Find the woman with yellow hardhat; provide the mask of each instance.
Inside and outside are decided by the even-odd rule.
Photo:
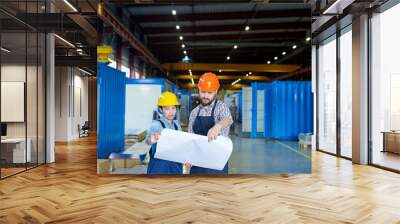
[[[154,121],[149,129],[148,128],[146,139],[146,144],[151,145],[150,154],[150,161],[148,165],[147,174],[182,174],[182,164],[175,162],[154,158],[157,146],[157,141],[159,140],[161,132],[164,128],[169,128],[175,130],[181,130],[181,127],[178,122],[174,120],[178,108],[180,104],[176,95],[168,91],[161,94],[158,100],[158,106],[162,114],[158,120]]]

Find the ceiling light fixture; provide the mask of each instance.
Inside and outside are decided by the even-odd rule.
[[[75,45],[74,45],[70,42],[60,36],[56,34],[53,35],[68,45],[74,48],[75,48]]]
[[[225,59],[230,60],[230,56],[226,56],[228,57]]]
[[[220,74],[221,73],[221,69],[219,69]]]
[[[278,57],[276,56],[275,55],[274,60],[278,60]]]
[[[251,28],[248,26],[246,26],[245,29],[247,31]]]
[[[68,0],[64,0],[64,4],[65,2],[74,12],[78,12],[78,11]]]
[[[271,64],[271,61],[267,61],[267,64]]]
[[[295,49],[298,47],[295,45],[293,45],[292,48]]]
[[[185,51],[182,52],[186,55],[187,53],[186,49]]]
[[[285,50],[283,53],[282,51],[282,55],[286,55],[286,54]]]
[[[172,15],[176,15],[176,10],[172,10]]]
[[[182,40],[183,40],[183,36],[180,36],[179,39]]]
[[[191,80],[192,85],[195,85],[194,79],[192,77]]]
[[[182,44],[181,47],[184,48],[185,48],[185,44]]]
[[[1,51],[3,51],[7,53],[10,53],[12,51],[4,47],[1,47],[1,49],[0,47]]]
[[[180,28],[180,26],[178,25],[176,25],[176,29],[179,30]]]
[[[234,85],[241,81],[241,78],[237,79],[236,81],[232,82],[232,85]]]
[[[234,45],[234,49],[237,49],[238,46],[236,45]]]
[[[308,36],[306,39],[307,42],[311,40],[310,36],[309,38]]]
[[[78,67],[78,71],[79,70],[82,72],[91,76],[92,74],[93,73],[89,73],[89,72],[82,69]]]

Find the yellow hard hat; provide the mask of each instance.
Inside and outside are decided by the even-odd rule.
[[[178,106],[180,105],[177,97],[174,93],[167,91],[163,93],[162,93],[159,98],[158,101],[158,106]]]

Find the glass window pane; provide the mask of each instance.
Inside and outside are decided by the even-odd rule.
[[[340,70],[341,68],[340,77],[340,109],[341,131],[341,155],[347,157],[352,158],[352,34],[351,30],[341,35],[340,40]]]
[[[318,131],[319,129],[318,138],[318,146],[320,150],[326,151],[332,153],[336,153],[336,39],[334,35],[331,40],[324,43],[319,46],[318,51],[318,98],[319,114]]]
[[[1,120],[4,130],[2,134],[1,146],[2,178],[25,170],[26,161],[30,161],[31,146],[31,142],[26,140],[25,99],[27,66],[26,65],[26,33],[3,32],[1,35],[1,48],[7,50],[1,50]]]
[[[400,94],[400,64],[398,58],[398,52],[400,52],[400,45],[397,43],[400,38],[400,33],[396,28],[400,19],[400,4],[397,5],[382,13],[374,15],[371,20],[372,30],[372,55],[372,65],[371,84],[372,88],[371,105],[371,117],[372,123],[371,127],[372,137],[372,163],[393,169],[400,170],[400,124],[399,101],[398,97]],[[397,131],[397,133],[391,133],[391,131]],[[388,132],[385,136],[382,132]]]
[[[45,48],[45,35],[41,33],[39,35],[38,56],[39,60],[38,67],[38,80],[37,78],[38,86],[38,164],[42,164],[45,163],[45,59],[46,55]]]
[[[26,81],[27,89],[26,99],[27,107],[27,139],[30,145],[30,149],[31,153],[29,154],[30,158],[28,160],[28,168],[33,167],[37,165],[37,158],[38,142],[37,144],[38,120],[37,118],[38,114],[37,108],[38,102],[38,89],[37,85],[38,77],[38,48],[38,36],[36,32],[28,32],[27,35],[28,58],[27,67],[27,83]]]

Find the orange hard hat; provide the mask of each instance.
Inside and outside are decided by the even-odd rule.
[[[206,73],[204,73],[200,78],[198,83],[198,87],[200,91],[209,92],[214,92],[218,90],[220,86],[218,78],[214,73],[208,72]]]

